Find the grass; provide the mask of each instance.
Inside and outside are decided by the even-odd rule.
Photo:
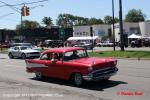
[[[97,51],[95,52],[89,52],[89,55],[93,57],[110,57],[125,58],[146,58],[150,59],[150,51]],[[0,53],[8,54],[7,53],[7,48],[3,48],[1,49],[0,47]]]
[[[7,53],[8,48],[0,48],[0,53],[5,53],[3,54]]]
[[[89,53],[90,56],[99,57],[114,57],[129,58],[150,58],[150,51],[100,51],[96,52],[92,52],[94,53],[90,52]]]

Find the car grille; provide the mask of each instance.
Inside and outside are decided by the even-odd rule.
[[[101,69],[99,70],[95,70],[91,72],[93,75],[93,77],[103,77],[103,76],[112,74],[118,71],[118,68],[116,67],[110,67],[108,68]]]

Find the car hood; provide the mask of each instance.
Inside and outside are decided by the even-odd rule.
[[[32,49],[28,50],[21,50],[22,52],[26,53],[37,52],[41,52],[39,50],[35,50]]]
[[[99,67],[111,67],[112,65],[112,67],[116,64],[113,62],[117,62],[117,60],[110,58],[103,58],[93,57],[89,57],[87,58],[83,58],[72,60],[73,63],[77,63],[84,64],[85,66],[85,64],[89,66],[96,67],[94,68]]]

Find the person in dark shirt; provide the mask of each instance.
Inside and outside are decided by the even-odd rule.
[[[76,59],[79,58],[77,51],[73,51],[73,54],[71,56],[72,59]]]

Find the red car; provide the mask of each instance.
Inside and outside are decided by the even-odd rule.
[[[27,59],[25,60],[26,64],[26,71],[30,73],[35,73],[36,77],[36,78],[40,79],[44,76],[47,77],[51,77],[63,79],[67,80],[72,79],[72,82],[77,86],[83,85],[82,84],[84,80],[88,81],[103,80],[107,80],[118,71],[118,68],[116,66],[118,61],[111,58],[103,58],[93,57],[89,57],[87,52],[86,49],[78,47],[67,47],[65,48],[59,48],[51,49],[44,51],[40,58],[41,59]]]

